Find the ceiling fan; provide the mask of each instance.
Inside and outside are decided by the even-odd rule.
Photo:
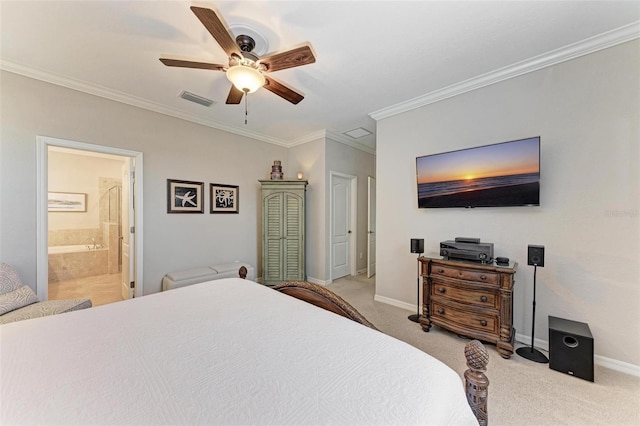
[[[203,69],[226,72],[227,78],[233,83],[225,104],[239,104],[245,93],[251,93],[262,87],[294,104],[298,104],[305,96],[268,75],[272,72],[304,65],[316,62],[310,46],[306,45],[260,58],[252,52],[256,42],[250,36],[240,35],[234,39],[216,13],[210,9],[192,6],[192,11],[218,43],[229,57],[229,65],[224,65],[173,59],[160,58],[161,62],[167,66]]]

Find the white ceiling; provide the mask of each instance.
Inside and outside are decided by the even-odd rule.
[[[284,146],[291,146],[327,135],[366,150],[375,150],[375,118],[433,101],[603,47],[639,36],[640,1],[211,1],[0,1],[0,68]],[[215,9],[229,26],[245,26],[263,36],[268,44],[267,53],[285,50],[308,41],[316,54],[317,63],[275,72],[271,75],[306,95],[304,100],[296,106],[263,89],[249,96],[248,124],[244,125],[244,105],[225,105],[230,85],[223,72],[166,67],[157,60],[162,57],[226,64],[226,55],[188,7],[194,5]],[[184,90],[216,101],[208,108],[178,98]],[[373,133],[356,139],[342,133],[361,127]]]

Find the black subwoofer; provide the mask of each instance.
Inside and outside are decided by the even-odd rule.
[[[560,318],[549,316],[549,368],[577,377],[594,382],[594,341],[588,325],[583,323]]]

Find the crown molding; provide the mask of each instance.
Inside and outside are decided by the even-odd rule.
[[[322,130],[317,131],[296,139],[291,142],[288,146],[291,147],[300,145],[317,140],[326,138],[326,130],[322,129]]]
[[[370,117],[376,121],[393,116],[424,106],[484,87],[529,73],[586,55],[636,39],[640,37],[640,20],[630,24],[566,46],[475,77],[391,106],[369,113]]]
[[[9,61],[0,59],[0,69],[56,85],[65,87],[82,92],[151,111],[214,128],[231,133],[269,143],[285,147],[291,146],[289,142],[279,139],[270,137],[260,133],[232,127],[224,124],[217,121],[185,113],[175,109],[118,91],[82,81],[58,75],[28,67]]]
[[[377,121],[490,85],[604,49],[636,39],[640,37],[640,20],[628,25],[511,65],[449,86],[403,102],[369,113],[370,117]],[[10,72],[82,92],[155,112],[187,121],[196,123],[234,134],[288,148],[323,138],[327,138],[374,155],[375,149],[352,140],[340,134],[326,130],[321,130],[294,140],[286,140],[275,138],[256,132],[229,126],[214,120],[185,113],[179,110],[108,88],[24,66],[10,61],[0,59],[0,69]]]
[[[121,92],[97,85],[24,66],[10,61],[0,59],[0,69],[31,78],[111,100],[162,114],[187,121],[192,122],[253,139],[287,148],[299,145],[319,139],[328,138],[372,154],[376,151],[364,145],[350,140],[341,135],[323,130],[318,131],[294,140],[290,141],[275,138],[256,132],[235,128],[213,120],[185,113],[176,109],[172,108]]]
[[[330,139],[335,141],[349,146],[356,149],[366,152],[370,154],[375,154],[375,149],[369,147],[363,144],[357,142],[341,134],[329,131],[325,131],[326,135],[326,138]]]
[[[322,140],[329,139],[341,143],[370,154],[375,154],[375,149],[352,140],[349,138],[337,133],[324,129],[294,140],[288,147],[291,147],[300,145],[317,140]]]

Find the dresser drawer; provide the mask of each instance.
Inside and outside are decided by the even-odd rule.
[[[432,264],[431,269],[431,275],[435,277],[440,276],[465,280],[474,282],[479,284],[484,283],[498,286],[499,281],[497,273],[478,270],[465,269],[437,264]]]
[[[443,297],[459,303],[482,307],[493,308],[499,308],[499,298],[495,292],[489,291],[483,291],[475,289],[454,286],[442,281],[434,280],[431,289],[431,295]]]
[[[481,313],[459,309],[443,304],[436,300],[432,300],[432,304],[431,315],[434,321],[442,320],[449,323],[454,323],[466,328],[493,334],[497,334],[499,323],[497,315],[489,313]]]

